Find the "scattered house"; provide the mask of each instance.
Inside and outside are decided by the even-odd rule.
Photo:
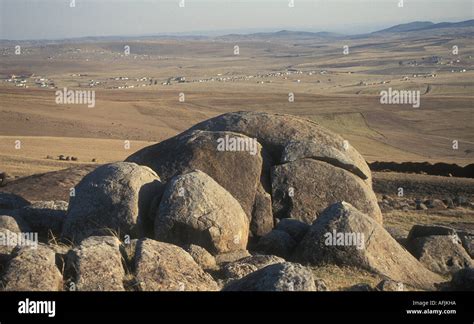
[[[427,62],[429,63],[436,64],[440,64],[442,60],[443,59],[439,56],[430,56],[432,57],[428,58]]]

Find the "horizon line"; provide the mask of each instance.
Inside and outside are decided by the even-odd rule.
[[[134,38],[157,37],[193,37],[212,38],[228,36],[246,36],[264,33],[273,33],[284,32],[321,34],[325,33],[338,35],[341,36],[354,36],[367,35],[382,31],[396,26],[414,23],[430,23],[434,24],[449,23],[458,23],[474,21],[474,19],[466,19],[468,20],[434,22],[430,20],[419,20],[391,25],[375,30],[362,33],[353,33],[355,34],[337,32],[325,30],[314,31],[314,28],[288,29],[288,27],[250,28],[241,29],[241,31],[248,30],[248,32],[241,32],[231,30],[209,31],[181,32],[150,34],[137,34],[121,35],[117,34],[94,36],[91,35],[72,37],[26,39],[14,39],[2,38],[0,41],[7,42],[24,42],[59,41],[69,41],[85,39],[116,38]],[[255,29],[256,30],[251,32],[249,31]]]

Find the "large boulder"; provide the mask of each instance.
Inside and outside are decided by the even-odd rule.
[[[451,288],[456,290],[465,291],[474,291],[474,267],[469,267],[471,268],[464,268],[454,273],[452,277],[451,284]]]
[[[200,246],[192,244],[185,246],[186,253],[187,252],[192,256],[195,261],[202,269],[206,271],[210,271],[217,270],[217,265],[215,257],[212,255],[205,249]]]
[[[68,207],[68,203],[64,201],[39,201],[35,202],[32,202],[31,205],[26,206],[19,210],[19,214],[24,221],[28,224],[32,231],[37,232],[40,237],[47,238],[52,234],[56,237],[60,235]]]
[[[239,202],[250,220],[254,201],[262,170],[261,146],[256,139],[240,134],[228,132],[193,131],[184,133],[152,146],[143,149],[128,157],[126,161],[148,166],[157,172],[164,181],[168,181],[175,176],[186,173],[196,169],[203,171],[211,177],[224,188]]]
[[[0,215],[0,230],[3,229],[7,229],[12,232],[17,233],[23,232],[22,231],[22,230],[19,223],[21,223],[20,219],[17,217],[12,216],[8,215]],[[29,231],[29,227],[28,230],[23,229],[23,231]]]
[[[143,235],[144,227],[150,226],[146,222],[148,210],[152,200],[162,189],[162,184],[157,174],[149,168],[132,163],[120,162],[102,166],[89,173],[75,188],[75,194],[70,200],[69,207],[63,228],[62,236],[73,241],[80,241],[87,237],[97,235],[109,235],[114,232],[122,238],[122,235],[139,236]]]
[[[289,218],[284,218],[280,220],[275,228],[275,230],[279,230],[287,233],[295,242],[299,243],[303,238],[311,226],[307,224],[298,220]]]
[[[226,291],[316,291],[315,281],[311,271],[307,268],[299,264],[294,263],[284,262],[285,263],[280,263],[269,265],[238,280],[232,282],[223,289]]]
[[[231,252],[223,253],[222,253],[215,256],[216,263],[220,266],[226,264],[230,262],[234,262],[250,256],[252,256],[251,255],[248,250],[239,250]]]
[[[255,250],[263,254],[276,255],[285,259],[289,258],[293,252],[294,248],[296,247],[297,243],[288,233],[280,230],[273,230],[267,234],[259,239],[258,243],[255,248]]]
[[[234,262],[229,263],[225,264],[222,268],[222,272],[226,279],[239,279],[244,277],[251,273],[263,268],[269,265],[279,263],[283,263],[286,261],[278,256],[270,255],[253,255]]]
[[[93,236],[83,240],[79,246],[71,250],[67,256],[67,270],[72,274],[72,278],[75,285],[75,289],[79,291],[124,291],[124,286],[125,272],[122,263],[122,255],[120,251],[121,244],[119,240],[112,236]]]
[[[179,247],[174,245],[149,239],[145,239],[138,242],[135,254],[135,276],[138,289],[142,291],[213,291],[218,289],[217,284],[209,274],[205,273],[202,269],[186,251]]]
[[[430,199],[424,202],[424,204],[428,207],[426,208],[433,209],[446,209],[447,207],[442,200],[438,199]]]
[[[10,259],[11,254],[14,250],[15,248],[18,244],[18,234],[19,232],[12,231],[8,228],[0,228],[0,266],[3,266],[4,263]]]
[[[224,114],[202,122],[194,126],[189,130],[226,131],[240,133],[256,139],[269,152],[275,162],[307,158],[325,161],[338,167],[343,168],[358,175],[371,187],[371,172],[363,157],[340,136],[330,131],[313,121],[286,114],[274,114],[262,112],[246,112],[242,111]]]
[[[403,283],[402,282],[398,282],[388,279],[384,279],[376,285],[375,289],[378,291],[404,291],[405,289],[405,287]]]
[[[394,226],[384,226],[384,227],[391,236],[400,244],[405,247],[406,247],[407,241],[407,237],[409,232],[407,230]]]
[[[257,237],[261,237],[268,233],[273,229],[274,225],[274,220],[272,210],[272,206],[271,195],[267,192],[265,190],[261,184],[259,184],[256,192],[254,204],[252,213],[252,217],[250,225],[250,230],[253,235]]]
[[[346,202],[340,202],[329,207],[318,217],[296,249],[295,256],[298,260],[316,265],[329,264],[335,264],[339,266],[346,266],[357,267],[383,275],[395,281],[401,282],[420,289],[434,289],[436,283],[442,282],[442,278],[428,270],[406,250],[398,244],[384,228],[372,218],[364,214]]]
[[[12,210],[21,208],[30,204],[28,201],[17,195],[10,193],[0,192],[0,213],[3,209],[4,211],[8,210]]]
[[[246,249],[249,231],[249,221],[244,211],[236,199],[208,175],[201,171],[197,170],[186,174],[177,176],[167,184],[155,221],[155,239],[179,245],[195,244],[203,247],[213,255]]]
[[[287,115],[256,112],[236,112],[222,115],[205,121],[194,126],[181,134],[155,145],[143,149],[128,157],[127,161],[150,166],[166,181],[177,175],[198,169],[206,173],[236,198],[251,221],[251,234],[260,238],[271,230],[273,216],[279,211],[278,218],[285,218],[285,212],[288,208],[285,193],[277,192],[277,201],[273,204],[271,213],[269,207],[274,195],[268,196],[272,189],[271,168],[276,164],[296,164],[303,159],[325,164],[341,172],[339,187],[327,186],[333,170],[327,176],[317,195],[325,196],[318,200],[323,209],[335,201],[323,202],[324,197],[329,200],[332,190],[337,198],[343,192],[355,189],[357,197],[351,202],[357,206],[357,200],[361,201],[358,208],[381,220],[381,214],[371,188],[371,172],[366,162],[358,152],[341,137],[325,129],[313,121]],[[257,140],[258,152],[255,156],[246,151],[229,152],[218,150],[218,140],[229,137],[242,141]],[[302,216],[310,223],[317,216],[310,210],[302,210]],[[320,174],[319,178],[324,178],[324,170],[310,170]],[[277,183],[283,187],[285,183]],[[346,195],[343,199],[350,200]],[[308,217],[307,212],[313,214]],[[354,180],[350,175],[360,181]]]
[[[346,149],[341,150],[332,146],[327,145],[320,142],[309,142],[299,141],[297,142],[291,142],[286,145],[283,151],[281,159],[281,164],[287,163],[302,159],[309,158],[326,162],[330,164],[341,168],[351,172],[352,173],[363,179],[368,179],[370,176],[370,170],[367,170],[364,165],[358,165],[350,158],[346,152]]]
[[[29,201],[44,201],[59,200],[68,201],[70,197],[70,189],[76,186],[83,177],[95,169],[99,165],[82,165],[84,164],[65,169],[22,177],[8,182],[8,184],[0,190],[20,196]],[[26,204],[22,204],[19,208],[23,207]],[[0,210],[2,208],[0,202]]]
[[[409,241],[408,246],[409,251],[423,264],[429,269],[434,272],[442,274],[446,274],[453,273],[463,268],[474,266],[474,264],[471,258],[463,247],[460,240],[457,236],[439,235],[432,236],[419,237]]]
[[[382,224],[382,215],[374,192],[357,176],[350,172],[332,165],[328,163],[311,159],[304,159],[275,166],[272,171],[272,198],[274,215],[279,218],[293,218],[311,224],[325,208],[339,201],[347,201],[378,222]]]
[[[35,247],[29,246],[17,247],[13,253],[13,258],[9,261],[2,279],[3,285],[3,289],[7,291],[57,291],[62,290],[62,275],[56,265],[55,251],[43,244],[40,244]]]
[[[456,235],[456,231],[450,227],[437,225],[414,225],[411,229],[408,235],[407,240],[409,242],[417,238],[429,236],[438,236],[436,235],[452,236]]]
[[[474,258],[474,231],[457,231],[457,234],[461,241],[463,246],[468,254],[469,254],[471,258]]]

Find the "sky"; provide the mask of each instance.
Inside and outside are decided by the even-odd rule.
[[[415,21],[452,22],[473,19],[474,13],[474,0],[0,0],[0,39],[20,40],[33,39],[56,39],[95,36],[162,35],[166,34],[211,35],[275,31],[284,29],[306,31],[326,31],[347,34],[353,34],[369,32],[399,24]],[[403,2],[403,7],[399,7],[399,2]],[[184,7],[179,6],[184,1]],[[71,7],[71,1],[76,5]],[[290,2],[295,3],[292,8]]]

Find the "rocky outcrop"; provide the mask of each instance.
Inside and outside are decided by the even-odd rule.
[[[189,254],[181,248],[171,244],[156,241],[149,239],[145,239],[138,242],[135,254],[135,278],[138,289],[142,291],[211,291],[219,289],[217,284],[209,274],[205,273]]]
[[[261,184],[259,184],[256,192],[252,215],[250,226],[250,232],[255,236],[259,237],[263,236],[267,234],[273,229],[274,225],[274,219],[272,210],[272,206],[271,195],[267,192],[265,190]]]
[[[6,228],[0,228],[0,263],[3,263],[2,264],[6,261],[10,259],[10,255],[14,250],[18,243],[18,235],[17,237],[18,232],[11,231],[10,229]]]
[[[299,243],[305,235],[311,226],[307,224],[298,220],[289,218],[285,218],[280,220],[275,228],[275,230],[279,230],[287,233],[295,242]]]
[[[274,215],[279,218],[293,218],[311,224],[325,208],[339,201],[347,201],[380,223],[382,223],[382,216],[374,193],[360,178],[350,172],[327,163],[310,159],[304,159],[276,166],[272,169],[272,198]]]
[[[397,282],[392,280],[386,279],[384,279],[376,285],[375,289],[378,291],[404,291],[405,289],[405,285],[401,282]]]
[[[238,280],[232,282],[224,288],[224,291],[316,291],[316,285],[311,271],[307,268],[299,264],[294,263],[284,262],[285,263],[280,263],[269,265]]]
[[[308,232],[296,249],[295,256],[299,261],[314,264],[335,264],[341,266],[348,266],[357,267],[378,273],[396,281],[402,282],[411,286],[423,289],[434,289],[436,283],[442,282],[442,278],[426,269],[422,264],[396,242],[386,230],[372,218],[362,213],[348,203],[342,202],[333,205],[325,210],[313,224]]]
[[[194,126],[189,130],[226,131],[240,133],[256,139],[270,154],[275,162],[281,162],[284,155],[286,160],[294,159],[311,158],[317,160],[326,161],[339,167],[346,168],[350,171],[355,170],[369,185],[371,181],[371,175],[369,167],[361,155],[346,141],[340,136],[326,129],[313,121],[285,114],[273,114],[261,112],[235,112],[226,114],[204,121]],[[288,153],[283,154],[286,147],[291,145],[299,149],[287,149]]]
[[[157,172],[164,181],[168,181],[175,176],[186,173],[196,169],[200,170],[212,177],[218,184],[224,188],[239,202],[250,220],[256,192],[260,179],[262,168],[261,145],[254,139],[241,134],[226,132],[195,131],[185,133],[139,151],[128,157],[128,161],[148,166]]]
[[[67,271],[72,273],[72,278],[74,285],[74,290],[81,291],[124,291],[125,272],[122,263],[122,255],[120,251],[121,244],[119,240],[112,236],[93,236],[83,240],[80,245],[69,252],[67,258]]]
[[[455,272],[463,268],[474,266],[474,262],[462,246],[461,242],[457,236],[439,235],[434,235],[432,236],[427,236],[419,237],[409,241],[408,246],[409,249],[416,258],[429,269],[434,272],[442,274],[447,274]]]
[[[59,200],[68,201],[70,197],[70,189],[75,187],[79,183],[82,178],[95,169],[98,165],[79,165],[70,168],[39,174],[23,177],[9,181],[6,186],[0,189],[2,191],[17,195],[29,201],[46,201]],[[0,203],[0,209],[2,208]]]
[[[193,244],[202,246],[213,255],[246,249],[249,232],[249,224],[248,219],[238,201],[215,181],[202,171],[197,170],[174,178],[167,184],[155,221],[155,239],[179,245]]]
[[[289,234],[283,231],[279,230],[274,230],[260,238],[255,250],[263,254],[277,255],[285,259],[289,258],[293,252],[294,248],[296,247],[297,243]]]
[[[407,240],[409,242],[415,239],[428,236],[436,236],[440,235],[445,236],[455,236],[457,232],[453,229],[449,227],[436,225],[414,225],[411,229],[408,235]]]
[[[452,289],[462,291],[474,291],[474,267],[469,267],[471,268],[464,268],[454,273],[450,284]]]
[[[19,218],[8,215],[0,215],[0,230],[2,229],[6,229],[10,231],[15,233],[19,233],[22,231],[19,224],[18,219]]]
[[[408,235],[406,245],[408,250],[429,269],[437,273],[444,274],[453,273],[463,268],[472,266],[474,264],[471,257],[466,249],[464,245],[469,246],[466,241],[465,233],[460,232],[460,236],[455,229],[446,226],[432,225],[414,225]]]
[[[56,265],[55,256],[55,252],[46,245],[40,244],[36,247],[28,246],[18,247],[13,253],[13,258],[9,261],[2,279],[3,289],[7,291],[57,291],[62,290],[62,275]]]
[[[279,257],[272,255],[253,255],[234,262],[228,263],[222,267],[222,272],[226,279],[239,279],[244,277],[252,273],[269,265],[279,263],[283,263],[286,261]]]
[[[289,260],[312,264],[333,263],[375,271],[397,282],[403,282],[422,289],[432,289],[440,277],[427,270],[412,256],[397,244],[382,227],[382,217],[371,183],[371,173],[364,159],[347,141],[312,121],[288,115],[248,112],[228,113],[205,121],[174,137],[136,152],[121,162],[51,173],[25,179],[27,185],[37,188],[55,187],[51,195],[42,195],[32,203],[17,196],[0,194],[0,212],[13,217],[0,217],[0,233],[14,234],[27,228],[40,233],[40,241],[51,241],[60,233],[62,242],[49,246],[41,245],[38,251],[21,247],[0,248],[0,270],[5,269],[3,281],[7,290],[59,290],[100,291],[212,291],[222,289],[232,291],[321,291],[329,289],[324,280],[313,277],[313,270],[301,264],[285,262]],[[321,243],[322,230],[361,231],[366,237],[363,250],[345,246],[334,249]],[[25,193],[18,179],[4,187]],[[345,203],[334,209],[328,207],[343,200],[352,203],[360,212]],[[380,290],[391,290],[388,281]],[[64,279],[59,269],[64,269]]]
[[[186,252],[187,252],[192,256],[195,261],[202,269],[206,271],[210,271],[217,270],[217,264],[214,256],[213,256],[205,249],[201,247],[196,245],[190,244],[185,247]]]
[[[290,142],[285,147],[281,159],[281,164],[292,162],[303,159],[308,158],[326,162],[337,167],[347,170],[356,175],[362,179],[366,179],[370,178],[370,172],[365,167],[365,165],[356,163],[345,153],[346,149],[340,150],[332,146],[326,145],[320,142],[308,142],[301,141],[297,142]]]
[[[12,210],[21,208],[30,204],[27,200],[17,195],[9,193],[0,192],[0,212],[3,210]]]
[[[474,231],[457,231],[457,234],[460,239],[463,246],[471,258],[474,258]]]
[[[64,201],[37,201],[39,202],[34,202],[30,205],[26,206],[19,210],[19,215],[30,227],[31,231],[38,232],[38,235],[43,238],[48,238],[51,234],[57,237],[61,234],[62,227],[66,216],[66,212],[68,207],[68,203]]]
[[[97,235],[109,235],[115,233],[121,237],[125,235],[137,236],[144,232],[146,218],[151,201],[161,190],[162,184],[157,174],[149,168],[132,163],[119,162],[102,166],[87,175],[75,188],[75,194],[70,200],[69,207],[62,231],[62,236],[67,239],[78,242],[87,237]]]
[[[235,251],[226,253],[222,253],[218,255],[215,256],[216,262],[219,266],[220,265],[226,264],[230,262],[234,262],[250,256],[252,256],[251,255],[248,250],[237,250],[239,251]]]

